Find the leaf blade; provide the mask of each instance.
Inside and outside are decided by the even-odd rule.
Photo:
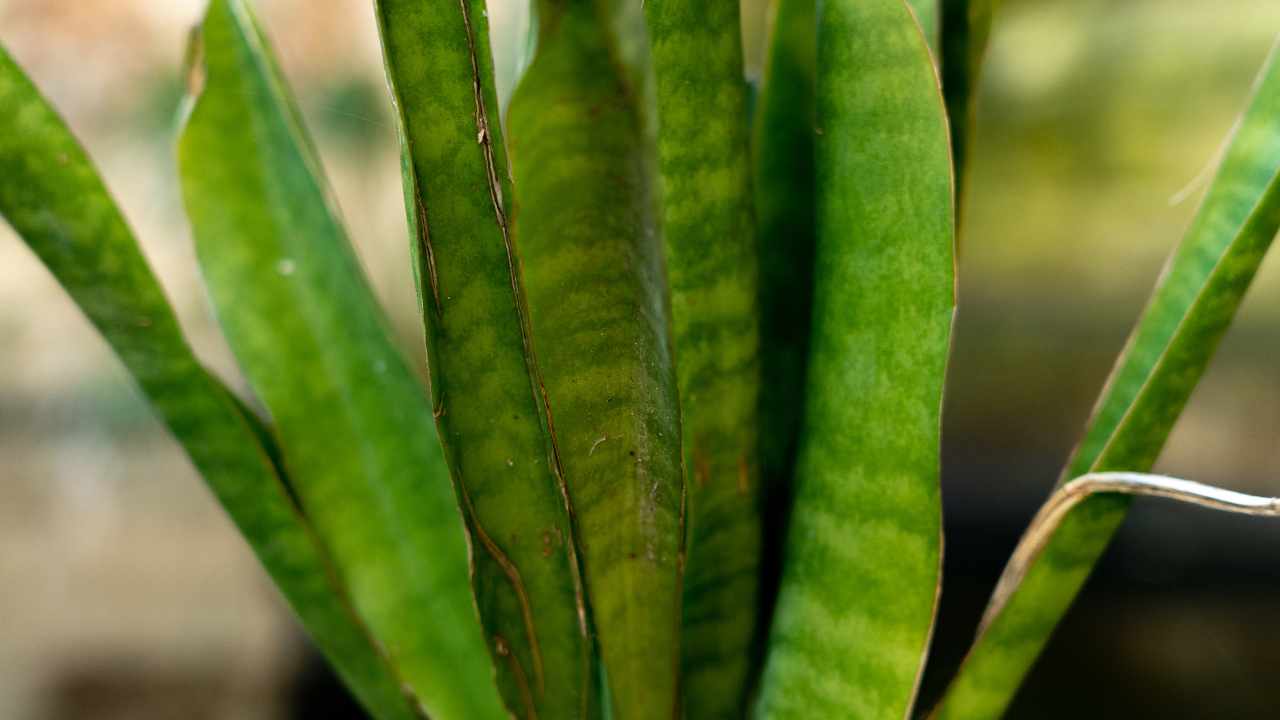
[[[503,199],[512,198],[483,2],[446,3],[440,8],[402,0],[379,0],[377,6],[388,76],[395,98],[406,165],[405,183],[419,300],[426,334],[436,420],[454,478],[468,498],[468,525],[477,549],[473,582],[506,705],[523,716],[568,717],[588,715],[596,676],[579,565],[560,469],[551,447],[531,352],[527,316]],[[435,40],[428,51],[421,39]]]
[[[193,103],[179,142],[180,178],[205,280],[226,335],[249,380],[273,416],[297,494],[349,591],[355,608],[423,708],[436,718],[503,716],[468,586],[467,547],[458,508],[432,431],[431,410],[422,388],[395,347],[335,213],[316,157],[255,19],[243,0],[213,0],[201,28],[203,88]]]
[[[1174,478],[1126,472],[1089,473],[1058,487],[1035,516],[1011,558],[983,617],[979,632],[979,643],[995,623],[1000,623],[999,637],[1008,645],[1009,638],[1022,638],[1024,651],[1037,643],[1037,638],[1051,631],[1057,614],[1064,613],[1072,595],[1063,593],[1052,599],[1050,611],[1014,599],[1039,594],[1032,588],[1061,579],[1045,574],[1043,568],[1069,564],[1081,555],[1075,548],[1082,544],[1089,546],[1087,532],[1115,508],[1127,508],[1134,496],[1160,497],[1227,512],[1273,517],[1280,513],[1280,500],[1237,493]],[[1020,676],[1021,659],[1016,652],[971,656],[931,718],[999,718],[1010,700],[1009,675]]]
[[[1178,417],[1226,331],[1280,225],[1280,65],[1274,48],[1210,189],[1180,246],[1175,250],[1098,403],[1083,440],[1066,469],[1064,478],[1110,470],[1145,472],[1154,464]],[[1106,495],[1088,500],[1083,509],[1067,518],[1019,591],[993,600],[992,621],[977,639],[940,707],[941,717],[994,717],[1001,713],[1119,527],[1129,506],[1126,498]]]
[[[680,457],[680,428],[657,192],[654,108],[644,20],[639,3],[547,1],[538,4],[540,28],[537,53],[510,102],[507,127],[515,190],[514,231],[520,254],[535,350],[554,439],[568,487],[613,715],[623,719],[672,717],[676,712],[684,485]]]
[[[5,50],[0,46],[0,100],[6,109],[0,122],[0,210],[109,343],[143,393],[240,530],[314,641],[361,701],[378,718],[402,720],[414,717],[393,676],[348,608],[343,589],[330,578],[329,562],[292,502],[270,456],[268,432],[194,356],[161,287],[137,247],[134,237],[82,147]]]
[[[663,229],[671,290],[687,489],[687,556],[683,594],[682,653],[684,712],[689,719],[742,716],[754,658],[761,535],[759,496],[758,423],[760,388],[757,251],[754,228],[739,4],[691,0],[651,0],[644,5],[652,42],[659,120],[659,163],[663,186]]]
[[[902,0],[825,2],[818,27],[817,250],[806,416],[782,585],[761,694],[761,710],[764,717],[848,716],[874,718],[906,717],[910,711],[932,625],[940,571],[939,441],[942,392],[954,313],[954,238],[951,165],[943,103],[924,39]]]

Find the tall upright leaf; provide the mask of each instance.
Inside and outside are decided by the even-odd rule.
[[[206,283],[230,344],[253,387],[275,420],[291,482],[350,593],[354,606],[425,711],[437,719],[504,717],[469,588],[466,536],[435,436],[426,393],[390,340],[386,325],[338,219],[314,152],[260,30],[243,0],[213,0],[203,23],[196,95],[178,146],[183,193]]]
[[[1062,482],[1087,473],[1121,470],[1145,473],[1156,461],[1174,425],[1228,327],[1280,225],[1280,62],[1274,48],[1259,77],[1250,106],[1241,118],[1213,182],[1180,246],[1175,250],[1098,403],[1083,440],[1063,474]],[[983,630],[944,699],[940,713],[947,718],[999,717],[1123,520],[1128,507],[1128,497],[1106,494],[1091,498],[1066,518],[1016,592],[994,596]]]
[[[585,715],[596,675],[563,474],[552,448],[530,338],[505,201],[512,199],[483,1],[378,0],[378,10],[387,68],[399,114],[415,272],[426,335],[435,415],[454,480],[464,494],[475,567],[475,591],[507,707],[522,717],[572,718]]]
[[[753,139],[753,171],[758,244],[762,390],[758,415],[765,545],[762,550],[760,617],[766,627],[774,605],[781,568],[782,543],[790,507],[793,467],[801,422],[810,331],[814,251],[814,85],[816,66],[816,0],[774,0],[770,9],[770,34],[762,88],[754,118]]]
[[[692,0],[651,0],[644,4],[651,34],[660,123],[659,154],[663,188],[663,228],[671,289],[688,501],[682,649],[684,708],[688,719],[741,716],[745,702],[756,627],[760,545],[759,466],[757,442],[760,383],[757,252],[753,224],[751,175],[739,3]]]
[[[507,126],[515,186],[514,233],[521,260],[536,357],[557,454],[568,486],[613,714],[620,719],[674,717],[676,708],[684,497],[680,450],[681,435],[657,190],[655,107],[641,4],[622,0],[542,0],[537,6],[540,25],[537,54],[511,99]]]
[[[81,145],[4,49],[0,48],[0,171],[0,211],[104,337],[247,540],[315,642],[365,706],[380,720],[399,720],[413,716],[384,657],[380,657],[350,607],[344,590],[332,576],[330,563],[305,520],[294,505],[272,457],[275,451],[268,431],[200,364],[188,345],[165,295],[139,250],[131,232]]]
[[[935,71],[922,34],[902,0],[829,0],[822,5],[818,28],[816,177],[817,223],[813,326],[804,430],[797,474],[796,496],[760,700],[763,717],[904,718],[910,713],[932,626],[940,573],[939,443],[942,395],[954,310],[954,270],[952,182],[946,120]]]

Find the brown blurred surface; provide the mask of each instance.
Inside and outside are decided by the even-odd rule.
[[[961,266],[961,303],[945,430],[948,573],[937,654],[925,690],[932,693],[962,650],[1000,565],[1035,506],[1046,495],[1163,260],[1196,206],[1202,175],[1245,99],[1254,72],[1280,28],[1280,5],[1271,0],[1007,0],[985,77]],[[0,223],[0,717],[27,720],[98,718],[276,718],[288,716],[304,651],[296,629],[254,561],[177,449],[139,400],[116,362],[47,273]],[[1268,675],[1279,665],[1273,608],[1280,604],[1280,531],[1265,525],[1140,502],[1121,539],[1032,677],[1013,717],[1271,717]],[[180,208],[170,149],[185,34],[200,12],[200,0],[0,0],[0,38],[65,114],[99,164],[168,290],[201,356],[228,378],[235,368],[209,316]],[[260,0],[263,14],[323,155],[354,239],[408,353],[421,364],[393,129],[390,122],[370,1]],[[1160,470],[1252,492],[1280,494],[1280,261],[1272,258],[1169,445]],[[519,31],[518,22],[494,8],[499,44]],[[747,18],[748,48],[759,48],[759,1]]]

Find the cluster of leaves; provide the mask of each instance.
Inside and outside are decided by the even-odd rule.
[[[7,53],[0,61],[0,210],[107,339],[244,535],[322,652],[375,718],[535,718],[906,717],[912,713],[940,589],[939,421],[954,310],[956,182],[994,0],[776,0],[765,81],[755,96],[743,80],[738,4],[675,0],[537,0],[536,50],[501,118],[483,0],[377,0],[376,7],[403,150],[405,201],[431,376],[424,386],[395,347],[349,243],[314,149],[247,0],[212,0],[194,44],[178,155],[183,195],[206,285],[221,326],[255,395],[244,402],[202,367],[87,154]],[[1280,226],[1280,65],[1269,60],[1193,224],[1166,269],[1067,471],[1010,562],[968,659],[935,713],[939,717],[998,717],[1124,516],[1131,494],[1159,495],[1242,512],[1275,513],[1275,502],[1142,474],[1151,467]]]

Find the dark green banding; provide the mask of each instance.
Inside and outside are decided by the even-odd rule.
[[[759,497],[758,420],[760,388],[757,251],[753,225],[751,172],[739,4],[720,0],[648,0],[645,9],[650,31],[659,111],[659,155],[663,189],[663,228],[671,290],[688,501],[682,649],[684,712],[689,720],[742,717],[751,668],[757,620],[761,534]]]
[[[596,677],[582,586],[563,481],[554,457],[534,370],[505,205],[512,197],[498,108],[483,0],[380,0],[377,4],[387,70],[396,103],[405,162],[405,190],[419,298],[424,322],[436,420],[454,480],[465,493],[475,569],[472,581],[507,708],[521,718],[576,718],[591,713],[591,688]]]
[[[264,37],[244,0],[213,0],[201,29],[202,51],[197,89],[178,147],[183,194],[206,284],[230,345],[254,389],[272,415],[293,488],[348,590],[355,608],[424,712],[437,720],[505,718],[469,587],[468,548],[459,509],[435,435],[427,394],[391,341],[385,322],[337,217],[315,154]]]
[[[795,499],[759,701],[762,718],[856,718],[894,720],[909,718],[932,627],[940,579],[941,508],[939,487],[941,406],[955,304],[952,172],[944,106],[925,40],[903,0],[824,0],[818,26],[816,173],[817,231],[812,334],[804,426],[799,454]]]
[[[1063,481],[1088,473],[1120,470],[1144,473],[1153,465],[1236,312],[1280,226],[1280,62],[1274,49],[1260,76],[1250,105],[1240,120],[1212,184],[1182,242],[1174,252],[1099,401],[1084,438],[1063,475]],[[994,618],[977,640],[939,709],[940,718],[999,718],[1121,523],[1130,504],[1127,496],[1101,495],[1086,500],[1066,518],[1014,593],[994,600],[987,613]]]
[[[379,656],[349,604],[307,522],[295,508],[271,458],[274,453],[270,433],[194,357],[161,288],[139,250],[133,236],[81,145],[4,49],[0,48],[0,181],[0,213],[51,272],[110,345],[255,552],[313,640],[368,711],[380,720],[409,720],[414,714],[384,658]]]
[[[620,0],[547,0],[538,4],[538,52],[511,100],[507,126],[515,192],[512,230],[521,261],[536,359],[558,458],[567,482],[613,717],[623,720],[676,716],[683,502],[679,417],[657,192],[654,108],[644,21],[639,3]]]

